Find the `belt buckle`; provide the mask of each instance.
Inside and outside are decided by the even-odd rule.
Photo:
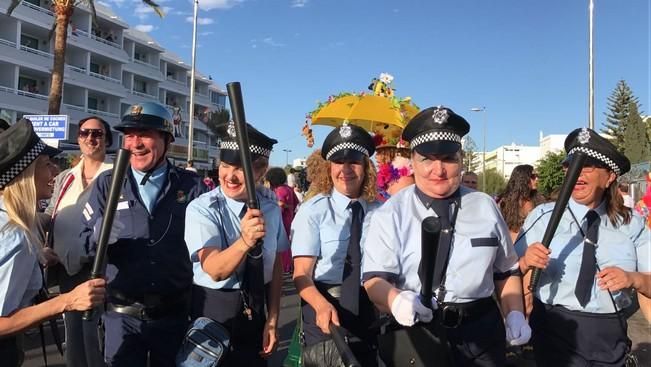
[[[449,328],[457,328],[461,324],[463,316],[462,312],[459,308],[449,305],[444,305],[441,310],[441,323],[444,327]]]

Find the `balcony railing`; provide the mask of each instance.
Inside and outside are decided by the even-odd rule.
[[[19,90],[16,90],[16,94],[28,97],[44,100],[48,100],[48,96],[46,95]]]
[[[20,47],[21,50],[38,55],[44,57],[48,58],[52,58],[53,56],[53,54],[39,50],[26,46],[22,45]]]
[[[85,112],[85,108],[84,106],[80,106],[72,104],[68,104],[64,103],[62,104],[67,107],[69,109],[75,110],[83,112]]]
[[[158,96],[154,95],[152,95],[145,93],[132,90],[131,92],[132,94],[146,98],[154,99],[158,99]]]
[[[16,93],[16,90],[13,88],[2,86],[0,84],[0,91],[2,91],[14,94]]]
[[[76,66],[70,65],[66,65],[66,67],[72,71],[74,71],[82,74],[86,74],[86,70],[83,68],[78,67]]]
[[[3,44],[11,47],[15,47],[16,45],[16,43],[11,41],[0,38],[0,44]]]
[[[152,68],[156,70],[159,70],[159,66],[158,68],[157,66],[144,61],[139,60],[134,58],[132,58],[131,61],[133,61],[135,63],[146,66]]]
[[[21,4],[36,11],[41,12],[48,15],[52,16],[54,15],[52,11],[49,10],[33,4],[25,1],[22,1]]]
[[[89,114],[102,115],[110,117],[119,117],[119,114],[106,111],[97,110],[88,108],[87,111]]]
[[[173,78],[174,77],[167,76],[167,80],[172,82],[176,83],[185,87],[187,87],[187,86],[186,82],[181,81]]]
[[[95,35],[91,35],[91,39],[93,39],[97,41],[108,45],[119,49],[122,49],[121,45],[115,42],[111,41],[108,40]]]
[[[118,84],[121,84],[121,80],[120,80],[110,77],[98,73],[92,72],[89,73],[90,76],[104,80]]]

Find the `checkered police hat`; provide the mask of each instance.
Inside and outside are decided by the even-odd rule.
[[[0,134],[0,189],[4,189],[6,185],[25,170],[40,155],[44,154],[52,157],[62,152],[45,144],[36,134],[33,129],[31,122],[26,119],[22,119],[5,131]]]
[[[373,155],[375,151],[375,144],[372,137],[367,131],[360,127],[352,124],[345,123],[341,126],[336,128],[328,134],[323,144],[321,151],[322,157],[327,160],[335,162],[346,161],[361,162],[364,156],[369,157]]]
[[[220,160],[230,164],[241,165],[241,161],[234,123],[232,121],[227,124],[222,126],[218,130],[220,141]],[[247,123],[247,131],[249,143],[249,148],[251,155],[251,159],[254,160],[259,157],[269,158],[273,149],[273,145],[277,143],[277,140],[269,137],[252,126]]]
[[[456,114],[450,109],[446,107],[439,106],[424,109],[411,119],[403,131],[402,138],[410,142],[410,148],[423,155],[434,154],[442,154],[455,153],[461,149],[461,138],[468,133],[470,129],[468,122],[462,117]]]
[[[614,172],[617,176],[621,176],[630,170],[630,161],[624,154],[620,153],[612,143],[589,128],[578,128],[571,132],[566,139],[564,145],[567,155],[563,163],[569,163],[576,152],[582,152],[586,154],[588,158],[585,165],[591,165],[602,166],[609,169]]]

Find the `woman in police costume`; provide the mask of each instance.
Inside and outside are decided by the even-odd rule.
[[[261,186],[256,189],[260,209],[248,209],[245,204],[247,196],[245,181],[234,125],[230,123],[221,130],[219,177],[220,186],[192,202],[187,208],[185,238],[193,264],[194,280],[192,303],[192,317],[205,316],[222,323],[231,333],[231,350],[222,366],[267,366],[266,360],[277,346],[277,327],[282,277],[280,258],[277,253],[287,250],[289,246],[276,198],[271,191]],[[248,131],[254,180],[258,183],[267,170],[269,157],[276,141],[248,125]],[[264,295],[266,295],[267,315],[264,314]],[[259,240],[263,241],[262,250],[255,243]],[[259,282],[253,281],[256,275],[260,275]]]
[[[538,366],[623,366],[629,348],[625,317],[622,313],[616,314],[630,305],[631,288],[647,297],[651,296],[651,241],[649,229],[645,228],[643,219],[624,206],[622,197],[618,194],[616,178],[630,170],[630,162],[614,145],[590,129],[575,129],[565,140],[565,150],[569,153],[564,163],[566,168],[576,152],[583,152],[588,156],[548,250],[540,243],[550,218],[554,203],[543,204],[530,213],[524,224],[521,239],[516,244],[516,250],[521,255],[520,266],[524,273],[531,267],[543,268],[539,287],[534,294],[533,311],[530,320],[533,331],[532,340]]]
[[[10,367],[19,366],[22,362],[21,332],[41,322],[58,315],[65,311],[83,311],[103,303],[105,282],[103,279],[89,280],[79,285],[69,292],[33,306],[35,297],[43,289],[42,276],[39,261],[44,262],[42,250],[44,234],[37,216],[37,207],[39,200],[48,199],[52,194],[52,189],[49,183],[53,178],[49,156],[57,155],[59,151],[44,144],[37,136],[28,120],[22,120],[0,134],[0,365]]]
[[[327,162],[327,170],[318,176],[310,185],[320,193],[302,204],[292,224],[292,253],[294,257],[294,280],[302,300],[303,332],[306,346],[303,353],[305,366],[339,366],[338,353],[329,335],[329,326],[331,322],[348,330],[351,349],[363,366],[376,366],[375,337],[367,330],[374,319],[374,310],[360,282],[360,265],[361,259],[360,240],[364,217],[377,208],[375,168],[368,158],[374,154],[374,143],[370,135],[358,126],[345,124],[333,130],[326,138],[320,153]]]
[[[412,119],[404,129],[403,138],[410,142],[415,184],[394,195],[376,211],[371,219],[363,245],[364,254],[363,273],[364,286],[375,305],[383,311],[390,312],[400,325],[411,326],[419,321],[428,322],[434,317],[432,310],[423,306],[418,295],[421,290],[421,281],[418,274],[421,261],[421,222],[427,217],[438,216],[447,235],[441,236],[439,247],[447,250],[438,253],[437,260],[447,264],[447,271],[440,266],[434,276],[434,309],[438,308],[436,321],[447,327],[447,336],[455,366],[503,366],[505,362],[505,338],[512,344],[523,344],[529,339],[530,332],[522,311],[522,285],[517,266],[517,258],[510,239],[508,230],[494,201],[488,195],[460,186],[462,163],[461,138],[470,131],[467,121],[446,107],[433,107],[423,110]],[[502,311],[506,316],[506,330],[500,309],[491,296],[496,291]]]

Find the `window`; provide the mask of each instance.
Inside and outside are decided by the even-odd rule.
[[[100,66],[98,64],[91,62],[90,65],[90,70],[91,72],[99,74],[100,72]]]
[[[21,40],[20,42],[22,46],[26,46],[27,47],[38,50],[39,48],[39,41],[37,38],[33,37],[23,34],[21,34]]]
[[[145,81],[134,79],[134,90],[137,92],[143,93],[147,93],[147,84]]]
[[[98,110],[98,99],[94,97],[90,97],[89,95],[88,100],[88,109]]]

